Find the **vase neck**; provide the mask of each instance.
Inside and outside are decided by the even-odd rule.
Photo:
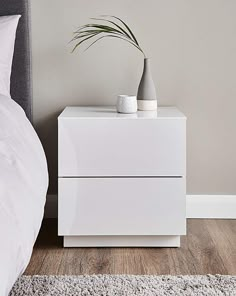
[[[148,58],[144,58],[144,69],[145,71],[149,71],[150,67],[150,59]]]

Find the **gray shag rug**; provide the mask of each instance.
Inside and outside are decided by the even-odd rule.
[[[236,277],[232,276],[213,275],[195,276],[145,276],[123,275],[96,275],[74,276],[39,276],[23,276],[16,282],[9,296],[75,296],[79,295],[84,296],[112,296],[116,295],[123,296],[140,295],[144,296],[157,295],[173,295],[177,296],[194,295],[205,295],[209,296],[214,295],[236,295]]]

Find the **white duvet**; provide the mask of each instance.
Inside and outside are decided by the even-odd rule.
[[[46,159],[42,146],[33,128],[26,117],[23,109],[11,99],[0,95],[0,296],[6,296],[9,292],[19,275],[23,273],[30,259],[32,249],[40,227],[42,219],[48,184],[48,177]]]

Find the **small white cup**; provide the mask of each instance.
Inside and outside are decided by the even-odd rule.
[[[123,113],[127,114],[136,113],[137,111],[137,100],[136,96],[123,95],[119,95],[117,99],[117,106],[116,104],[117,112],[119,113]]]

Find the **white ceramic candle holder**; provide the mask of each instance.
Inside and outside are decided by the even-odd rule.
[[[129,114],[137,112],[137,100],[136,96],[123,95],[119,95],[117,99],[117,103],[116,108],[117,106],[117,111],[118,113],[122,113]]]

